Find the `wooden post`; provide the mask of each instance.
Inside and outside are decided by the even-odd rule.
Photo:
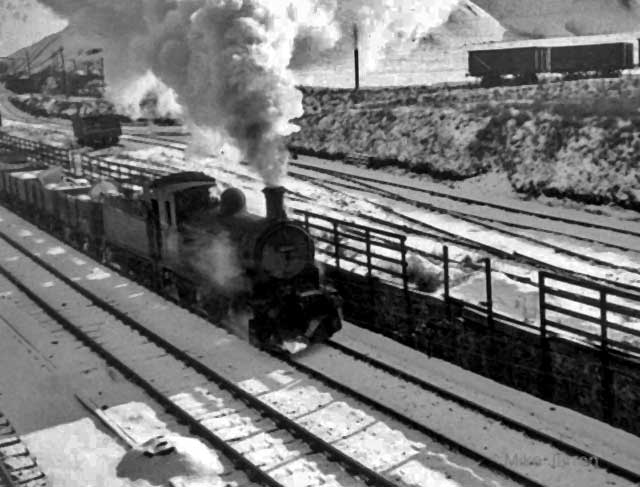
[[[339,247],[340,241],[339,243],[338,225],[336,221],[334,219],[333,224],[333,230],[334,236],[333,234],[334,248],[334,254],[336,266],[339,270],[340,268],[340,262]]]
[[[494,328],[493,311],[492,291],[491,272],[491,263],[490,258],[485,258],[485,269],[486,289],[487,311],[487,320],[489,328],[492,332]]]
[[[367,270],[367,274],[369,278],[369,280],[372,276],[372,268],[371,245],[371,239],[370,230],[368,227],[365,231],[366,245]]]
[[[545,294],[545,277],[543,273],[539,272],[538,275],[539,306],[540,324],[540,336],[543,342],[546,341],[546,317]]]
[[[374,328],[374,329],[378,329],[378,314],[377,303],[375,297],[375,291],[372,270],[371,241],[371,231],[368,227],[365,231],[366,245],[367,271],[367,277],[369,292],[369,321]]]
[[[443,255],[444,277],[444,292],[446,311],[448,320],[450,321],[452,316],[451,309],[450,292],[449,269],[449,250],[447,245],[443,245]]]
[[[68,97],[68,90],[67,81],[66,70],[64,54],[64,49],[62,46],[59,50],[59,55],[61,60],[62,78],[63,90],[63,94]]]
[[[353,25],[354,47],[354,59],[355,81],[355,91],[358,91],[360,86],[359,61],[359,48],[358,43],[359,45],[358,34],[358,28],[356,24]]]
[[[607,318],[607,305],[606,292],[603,288],[600,292],[600,315],[601,337],[601,350],[606,353],[608,349],[608,341]]]
[[[605,289],[600,289],[600,315],[601,337],[601,377],[602,399],[603,417],[606,422],[610,422],[612,417],[613,409],[613,397],[612,382],[608,344],[607,306],[607,297]]]
[[[539,390],[543,398],[550,399],[553,397],[553,384],[551,370],[551,361],[549,345],[547,334],[546,313],[546,289],[545,276],[543,272],[538,272],[538,279],[539,302],[540,324],[540,356],[541,358],[539,380]]]
[[[403,283],[403,287],[406,293],[408,293],[408,274],[407,270],[408,266],[406,256],[406,237],[400,237],[401,257],[402,277]]]
[[[406,305],[407,329],[409,332],[410,345],[415,347],[418,339],[412,316],[412,306],[409,288],[407,255],[406,242],[406,237],[401,235],[400,240],[401,256],[402,276]]]

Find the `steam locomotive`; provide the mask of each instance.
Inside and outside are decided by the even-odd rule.
[[[301,225],[287,218],[284,206],[284,187],[264,188],[267,212],[265,217],[248,212],[244,194],[237,188],[226,189],[217,197],[212,195],[218,188],[214,178],[198,172],[173,173],[151,180],[142,191],[122,191],[115,184],[103,181],[93,185],[84,180],[67,179],[60,168],[46,168],[14,154],[0,156],[0,198],[8,205],[73,245],[132,275],[151,287],[220,321],[231,310],[247,311],[252,315],[248,328],[250,341],[258,346],[292,352],[291,344],[304,349],[309,343],[323,341],[341,328],[341,301],[334,289],[321,284],[319,272],[314,259],[314,242]]]

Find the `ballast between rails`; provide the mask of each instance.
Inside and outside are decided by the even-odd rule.
[[[377,487],[398,487],[394,483],[353,459],[323,440],[312,435],[292,420],[259,400],[243,389],[220,375],[201,362],[136,321],[107,301],[84,288],[77,282],[69,278],[11,237],[0,232],[0,238],[94,304],[165,350],[185,364],[214,382],[254,409],[260,410],[270,419],[309,443],[314,445],[316,450],[326,452],[329,457],[336,459],[349,471],[365,479],[368,484]],[[272,356],[287,363],[307,375],[314,378],[347,395],[444,444],[457,450],[464,455],[497,472],[527,487],[546,487],[546,485],[532,479],[508,466],[406,417],[374,400],[297,362],[277,354]],[[147,393],[188,425],[193,426],[196,433],[210,442],[234,460],[238,455],[231,447],[220,440],[199,423],[195,423],[190,415],[179,408],[148,382],[141,378],[130,368],[53,308],[8,272],[0,267],[0,274],[4,276],[81,340],[111,363],[127,377],[138,383]],[[238,460],[244,469],[251,471],[254,467],[242,458]],[[273,487],[284,487],[273,480],[264,484]]]
[[[327,345],[343,353],[383,371],[400,378],[407,382],[418,386],[471,409],[477,411],[486,416],[525,433],[533,438],[546,442],[568,453],[587,458],[593,458],[599,465],[616,474],[640,484],[640,473],[628,469],[605,459],[588,451],[570,444],[560,438],[550,435],[514,419],[434,384],[422,378],[417,377],[381,361],[355,350],[332,339],[328,341]]]
[[[207,366],[200,361],[133,319],[110,303],[92,293],[32,253],[21,244],[3,233],[0,238],[15,248],[21,253],[98,307],[164,350],[253,409],[259,411],[283,429],[291,432],[313,447],[313,450],[323,452],[330,458],[334,459],[348,471],[362,478],[370,485],[386,487],[395,487],[394,483],[344,453],[320,438],[312,434],[306,429]],[[246,459],[225,442],[213,434],[165,396],[151,384],[51,306],[9,272],[0,267],[0,273],[82,341],[121,371],[125,376],[134,380],[152,397],[195,430],[197,434],[206,439],[239,464],[261,482],[272,487],[284,487],[280,483],[274,480]]]

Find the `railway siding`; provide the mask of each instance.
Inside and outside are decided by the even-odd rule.
[[[582,347],[569,340],[563,343],[561,337],[553,335],[550,340],[537,340],[533,325],[508,319],[494,326],[494,320],[487,319],[481,306],[468,308],[455,301],[448,309],[440,302],[420,293],[413,293],[399,298],[396,290],[382,282],[364,282],[355,274],[334,272],[344,296],[349,296],[349,318],[355,320],[364,316],[370,317],[371,313],[362,314],[364,303],[378,302],[382,313],[375,315],[374,328],[401,341],[506,384],[604,420],[632,432],[640,431],[640,420],[635,413],[638,400],[632,393],[638,382],[635,362],[615,356],[610,360],[607,353],[602,354],[588,347]],[[451,311],[463,318],[448,326],[444,324]],[[496,347],[505,346],[511,355],[507,358],[496,354]],[[612,404],[604,404],[604,397],[613,397]],[[470,354],[460,354],[461,347],[470,349]],[[370,322],[358,322],[366,326],[372,326]],[[579,379],[575,382],[569,378],[573,375]],[[459,326],[465,323],[473,326]],[[487,323],[490,329],[485,331]]]
[[[266,392],[279,385],[295,381],[297,373],[284,369],[277,361],[266,360],[245,344],[217,329],[202,320],[196,319],[186,311],[178,309],[141,287],[120,278],[106,278],[101,280],[82,280],[90,292],[100,296],[109,296],[109,301],[116,303],[133,319],[143,321],[149,327],[180,347],[199,357],[214,369],[223,371],[241,380],[240,384],[248,390],[262,389]],[[31,236],[21,239],[21,243],[29,247],[56,268],[63,269],[65,274],[78,275],[78,266],[72,258],[74,251],[64,248],[68,254],[60,252],[46,253],[46,247],[53,244],[52,241],[36,243],[40,236],[30,227]],[[5,219],[6,224],[15,233],[14,237],[20,234],[19,221]],[[248,354],[242,354],[244,359],[239,360],[237,349],[247,347]],[[176,327],[176,323],[189,323],[189,334],[182,328]],[[277,400],[267,392],[264,399],[277,405]],[[548,485],[562,485],[562,481],[556,478]],[[371,462],[377,458],[364,456],[361,461]],[[596,485],[605,480],[591,475]],[[306,413],[292,409],[289,414],[299,415]],[[526,469],[527,465],[520,465],[515,468]],[[199,411],[200,404],[195,404],[195,411]],[[322,404],[322,394],[317,401]],[[189,401],[189,397],[184,397],[184,401]],[[260,378],[257,384],[255,377]],[[490,444],[483,448],[491,448]],[[385,466],[378,464],[380,469]]]
[[[161,351],[141,334],[132,330],[124,331],[123,325],[100,315],[87,297],[73,296],[68,287],[50,274],[27,260],[5,243],[2,250],[3,266],[66,321],[78,322],[82,332],[95,334],[92,340],[105,348],[109,357],[117,357],[124,362],[125,376],[132,374],[144,376],[145,389],[149,387],[170,398],[171,404],[165,406],[217,436],[221,440],[242,451],[242,441],[259,435],[265,445],[257,451],[248,451],[264,468],[272,479],[285,485],[297,485],[295,479],[302,475],[330,485],[410,485],[408,478],[415,477],[417,467],[424,476],[433,475],[454,478],[469,486],[486,486],[489,481],[470,473],[477,469],[492,478],[503,478],[459,455],[468,466],[462,467],[437,455],[420,456],[425,445],[409,441],[402,432],[376,420],[374,425],[361,424],[354,432],[339,425],[350,425],[350,415],[339,409],[332,424],[339,434],[331,437],[332,430],[324,427],[329,416],[322,417],[314,422],[313,412],[308,414],[305,429],[322,441],[308,440],[314,436],[300,436],[305,441],[296,440],[286,429],[293,427],[293,423],[283,427],[281,420],[275,420],[276,426],[266,412],[271,406],[277,412],[278,401],[267,394],[260,395],[259,401],[265,405],[257,415],[244,404],[232,399],[228,392],[216,389],[207,376],[180,362],[170,354],[161,355]],[[140,287],[118,278],[117,290],[122,290],[127,315],[145,315],[150,328],[164,327],[173,330],[174,342],[181,345],[179,336],[195,336],[199,344],[192,343],[192,348],[205,353],[203,359],[214,371],[228,367],[246,379],[239,384],[246,390],[255,392],[257,384],[274,391],[282,388],[288,373],[276,367],[282,363],[260,353],[248,345],[157,296],[152,295]],[[309,391],[299,376],[292,385]],[[295,409],[289,413],[294,420],[306,412]],[[410,459],[414,468],[395,468]],[[190,329],[189,334],[181,327],[176,330],[177,322]],[[336,470],[336,465],[342,465],[349,471]],[[333,449],[322,447],[323,442],[329,442]],[[201,330],[191,328],[191,324],[202,325]],[[385,475],[367,473],[368,468]],[[332,396],[331,401],[340,401],[341,396]],[[211,339],[222,348],[211,346]],[[256,383],[254,376],[260,378],[261,385]],[[384,438],[394,438],[392,445]],[[96,320],[104,323],[96,328]],[[152,308],[156,313],[145,313]],[[66,255],[58,251],[55,256]],[[430,448],[443,448],[434,444]],[[389,454],[390,447],[396,455]],[[172,371],[167,377],[166,369]]]

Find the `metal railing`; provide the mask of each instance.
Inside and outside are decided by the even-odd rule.
[[[143,187],[147,183],[159,177],[169,174],[169,171],[162,169],[137,166],[118,161],[114,161],[99,157],[93,157],[82,154],[76,154],[72,158],[76,175],[92,180],[100,179],[104,178],[113,180],[119,183]]]
[[[412,302],[409,281],[407,257],[406,236],[326,216],[303,210],[295,210],[295,214],[299,217],[304,227],[316,241],[327,246],[320,251],[333,258],[334,265],[338,269],[358,273],[358,267],[365,273],[368,280],[371,302],[369,311],[370,319],[377,314],[377,304],[374,291],[373,280],[380,277],[401,283],[404,295],[406,321],[408,329],[413,329]],[[344,262],[348,262],[353,266],[349,269],[345,269]]]
[[[69,151],[67,149],[55,147],[50,145],[23,138],[10,135],[0,131],[0,147],[4,147],[9,149],[26,152],[30,158],[46,164],[59,166],[66,170],[70,167]]]
[[[400,280],[404,287],[408,287],[406,236],[345,221],[303,210],[294,210],[300,218],[305,228],[313,237],[315,241],[326,244],[323,252],[333,257],[336,268],[343,268],[342,262],[345,261],[361,267],[369,278],[375,274],[379,276]]]
[[[602,285],[584,280],[543,272],[539,272],[540,332],[544,340],[550,331],[560,331],[584,339],[599,346],[603,351],[608,352],[615,349],[636,352],[640,352],[640,294]],[[625,324],[634,321],[638,322],[636,328]],[[579,322],[580,326],[574,324]]]

